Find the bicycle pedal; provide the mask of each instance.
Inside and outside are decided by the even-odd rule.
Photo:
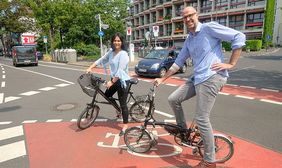
[[[198,155],[199,153],[199,152],[198,148],[194,148],[192,151],[193,156],[194,155]]]

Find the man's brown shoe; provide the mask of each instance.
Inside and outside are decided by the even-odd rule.
[[[216,168],[216,163],[210,163],[203,160],[199,163],[199,164],[193,167],[194,168]]]

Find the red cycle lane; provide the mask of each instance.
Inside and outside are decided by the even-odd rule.
[[[158,145],[149,152],[141,155],[133,154],[127,151],[122,137],[117,136],[123,124],[115,122],[98,122],[88,129],[81,131],[76,128],[76,123],[68,122],[62,123],[40,123],[24,124],[26,143],[29,158],[30,168],[101,168],[99,167],[108,168],[155,168],[164,167],[185,166],[189,167],[197,164],[201,158],[198,156],[193,156],[191,150],[186,147],[176,145],[172,136],[167,135],[161,127],[156,129],[159,136],[158,141]],[[224,164],[220,164],[221,167],[257,168],[274,167],[280,167],[282,164],[282,154],[262,147],[232,136],[234,142],[235,152],[232,158]],[[129,127],[141,124],[130,123]]]

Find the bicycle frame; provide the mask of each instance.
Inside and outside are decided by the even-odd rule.
[[[87,105],[91,105],[93,107],[96,103],[112,105],[117,111],[121,112],[120,106],[116,103],[113,103],[113,100],[116,101],[119,99],[112,97],[107,97],[104,92],[100,89],[100,86],[96,88],[92,99],[92,102],[89,104]],[[129,83],[129,85],[127,91],[128,91],[127,102],[126,101],[127,105],[132,98],[136,103],[136,100],[134,96],[133,97],[133,92],[130,90],[132,85],[132,83]],[[98,95],[99,94],[107,101],[100,101],[96,100]]]

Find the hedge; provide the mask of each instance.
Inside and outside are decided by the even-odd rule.
[[[262,47],[262,40],[246,40],[246,46],[244,47],[244,51],[247,47],[248,48],[252,51],[259,51]],[[231,43],[227,42],[223,41],[225,42],[222,42],[222,48],[226,49],[224,50],[226,51],[230,51],[232,50],[231,45]]]

